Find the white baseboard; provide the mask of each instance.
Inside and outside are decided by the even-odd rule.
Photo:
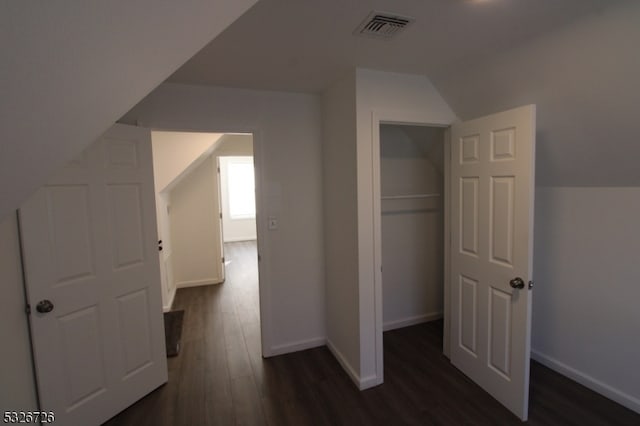
[[[374,374],[361,379],[360,382],[359,386],[359,390],[363,390],[367,389],[383,384],[383,379]]]
[[[532,359],[537,361],[551,369],[573,380],[598,393],[640,414],[640,399],[625,393],[588,375],[561,362],[545,354],[532,349],[531,354]]]
[[[348,361],[329,339],[326,339],[326,344],[330,351],[358,388],[360,388],[361,379],[359,375],[352,367]]]
[[[175,298],[176,290],[176,289],[175,286],[170,294],[166,304],[163,307],[163,312],[167,312],[171,310]]]
[[[383,331],[387,331],[431,321],[441,319],[443,316],[443,311],[431,313],[426,314],[418,315],[397,320],[389,321],[383,323]]]
[[[326,344],[330,351],[360,391],[368,388],[382,384],[382,378],[375,375],[371,375],[363,378],[361,378],[348,361],[329,339],[327,339]]]
[[[225,238],[224,243],[240,242],[247,241],[253,241],[257,240],[257,238],[254,234],[254,236],[235,237],[229,238]]]
[[[208,279],[198,280],[177,282],[176,284],[176,288],[183,288],[201,286],[219,284],[223,282],[223,280],[218,278],[210,278]]]
[[[309,339],[273,346],[271,347],[269,352],[267,356],[274,356],[286,354],[313,348],[323,346],[326,344],[326,339],[323,337],[318,337],[316,338]]]

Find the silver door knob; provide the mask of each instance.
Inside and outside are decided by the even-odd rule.
[[[53,303],[49,300],[45,299],[37,303],[36,308],[37,312],[42,313],[47,313],[51,312],[54,308],[54,307]]]
[[[523,289],[525,285],[525,282],[519,277],[517,277],[510,280],[510,286],[515,289]]]

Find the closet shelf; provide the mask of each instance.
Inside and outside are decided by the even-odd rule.
[[[440,197],[442,195],[438,193],[430,193],[428,194],[422,194],[404,195],[400,195],[382,196],[380,199],[385,200],[411,199],[426,198]]]

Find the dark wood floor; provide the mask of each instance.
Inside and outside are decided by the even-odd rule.
[[[108,422],[109,426],[130,425],[415,425],[518,425],[520,421],[451,365],[442,354],[442,322],[433,322],[384,333],[385,384],[360,393],[328,350],[324,347],[266,359],[261,359],[255,243],[234,243],[227,246],[227,281],[222,285],[178,290],[174,309],[185,309],[182,351],[178,357],[169,359],[169,382]],[[639,415],[533,362],[531,369],[530,425],[640,425]]]

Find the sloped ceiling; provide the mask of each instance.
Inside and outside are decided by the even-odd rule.
[[[353,67],[427,75],[459,117],[467,119],[529,103],[538,104],[537,184],[559,186],[640,186],[640,175],[635,164],[640,152],[637,112],[640,101],[640,4],[633,0],[475,0],[376,0],[349,2],[337,0],[288,2],[283,0],[262,0],[170,77],[170,81],[178,83],[232,86],[261,89],[320,92]],[[393,41],[382,41],[352,36],[352,31],[372,9],[395,12],[416,18],[415,22]]]
[[[3,1],[0,7],[0,51],[3,55],[0,72],[0,221],[4,218],[42,184],[53,171],[63,165],[93,141],[135,104],[254,4],[257,0],[185,0],[178,3],[169,0],[53,1]]]
[[[253,5],[257,0],[185,0],[178,5],[168,0],[62,2],[64,1],[4,1],[0,7],[0,51],[4,59],[0,71],[0,221],[21,203],[56,169],[71,159],[169,75],[172,82],[293,91],[320,92],[345,72],[355,67],[427,75],[460,117],[469,118],[526,103],[538,103],[538,185],[640,186],[635,160],[640,153],[636,112],[640,102],[639,77],[640,4],[633,0],[423,0],[302,1],[262,0],[229,27],[230,23]],[[352,31],[372,9],[391,11],[416,17],[416,22],[393,41],[385,42],[351,36]],[[200,53],[177,69],[204,46]]]
[[[197,166],[193,163],[198,163],[212,153],[225,134],[218,133],[175,132],[171,131],[152,131],[152,140],[154,171],[154,184],[157,193],[167,191]]]
[[[452,69],[459,64],[490,56],[560,27],[589,14],[595,13],[622,0],[359,0],[355,1],[333,0],[263,0],[240,18],[168,79],[175,83],[213,85],[272,90],[320,92],[355,67],[403,73],[429,75],[435,71]],[[353,35],[354,30],[372,10],[391,12],[415,18],[414,22],[394,39],[386,41]]]
[[[460,118],[467,119],[530,103],[537,103],[537,129],[536,184],[546,186],[640,186],[640,69],[640,2],[630,2],[616,7],[612,7],[500,54],[486,57],[444,73],[431,74],[431,80]]]

